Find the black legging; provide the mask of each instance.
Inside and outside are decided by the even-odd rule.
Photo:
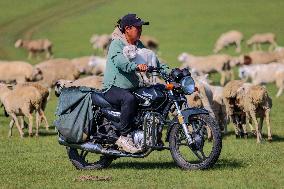
[[[135,96],[131,94],[130,90],[120,88],[118,87],[112,86],[108,91],[104,93],[104,96],[107,101],[111,104],[121,107],[121,116],[120,120],[121,128],[119,128],[121,135],[125,136],[129,133],[131,129],[131,125],[133,117],[136,115],[137,107],[137,102]]]

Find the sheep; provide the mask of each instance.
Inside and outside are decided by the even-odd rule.
[[[26,87],[30,89],[30,87],[33,87],[39,92],[40,96],[41,108],[40,106],[38,113],[40,114],[36,114],[36,122],[37,120],[39,125],[43,118],[45,125],[46,130],[49,130],[49,125],[46,117],[44,111],[45,110],[48,99],[50,92],[47,88],[36,82],[27,82],[25,83],[19,84],[15,86],[14,85],[14,89],[19,88],[24,88]]]
[[[223,97],[226,108],[227,114],[229,115],[235,126],[235,132],[237,137],[240,133],[239,126],[242,126],[245,135],[246,133],[246,128],[245,124],[253,122],[255,124],[256,130],[257,139],[257,143],[261,143],[260,142],[262,138],[261,132],[263,123],[263,119],[265,118],[268,130],[268,140],[271,141],[272,139],[271,131],[270,120],[269,116],[272,105],[272,101],[268,94],[268,93],[265,87],[248,83],[239,80],[235,80],[229,82],[224,88],[223,93]],[[256,121],[258,116],[260,118],[260,122]]]
[[[35,67],[40,69],[41,71],[42,69],[43,77],[43,81],[42,79],[39,83],[46,87],[50,88],[54,86],[55,82],[60,79],[72,80],[72,81],[78,78],[80,73],[79,74],[79,70],[74,66],[70,60],[66,59],[50,59],[52,60],[48,60],[36,65]]]
[[[81,78],[77,80],[73,81],[63,80],[58,80],[55,85],[55,95],[58,96],[60,95],[61,91],[62,88],[74,86],[78,87],[79,86],[84,86],[97,89],[100,90],[102,89],[103,78],[100,76],[89,76],[87,77]]]
[[[106,60],[107,62],[106,58],[97,56],[91,56],[91,57],[88,64],[92,69],[91,68],[91,73],[94,75],[100,75],[100,76],[104,75],[104,74],[106,67]]]
[[[232,71],[230,66],[230,62],[232,58],[231,56],[223,54],[216,55],[202,56],[195,56],[187,53],[183,53],[178,56],[178,60],[183,63],[181,67],[179,68],[183,68],[188,67],[195,70],[197,72],[201,75],[204,74],[208,73],[217,72],[221,74],[220,84],[223,86],[225,83],[227,78],[230,79],[233,77]]]
[[[254,34],[251,38],[247,40],[247,46],[253,46],[253,50],[257,50],[258,47],[258,50],[262,50],[261,48],[261,44],[264,43],[268,43],[270,44],[269,51],[272,51],[272,49],[277,47],[276,38],[275,34],[273,33],[256,33],[258,34]]]
[[[99,49],[104,51],[105,55],[106,53],[108,48],[111,42],[111,35],[107,34],[97,35],[99,34],[96,34],[92,35],[92,36],[90,40],[90,44],[91,42],[92,46],[95,50]]]
[[[17,83],[22,83],[28,81],[37,81],[42,79],[43,77],[43,75],[41,69],[39,68],[34,67],[30,64],[26,62],[20,61],[0,61],[0,81],[4,81],[6,83],[16,82]]]
[[[15,122],[21,137],[22,138],[24,134],[18,122],[17,116],[24,116],[28,117],[29,121],[29,136],[32,136],[32,132],[33,118],[32,114],[35,110],[40,115],[39,111],[42,106],[42,102],[41,95],[35,88],[31,86],[21,87],[16,88],[12,90],[8,88],[8,86],[4,84],[0,84],[0,98],[4,106],[6,111],[11,118],[12,118],[10,123],[9,126],[10,128],[9,133],[9,137],[13,136],[12,135],[12,129]],[[36,136],[38,136],[38,120],[36,123]]]
[[[276,63],[272,63],[268,64],[264,64],[247,66],[245,65],[239,68],[239,77],[245,81],[247,81],[248,79],[252,79],[251,80],[254,85],[262,84],[271,83],[276,81],[278,76],[276,74],[278,71],[283,70],[284,70],[284,64]]]
[[[30,59],[35,55],[38,53],[44,52],[46,53],[46,57],[47,59],[51,58],[52,54],[52,46],[53,46],[52,42],[47,39],[28,40],[27,40],[19,39],[15,42],[15,47],[17,48],[22,47],[29,51],[28,59]]]
[[[221,35],[217,40],[215,44],[214,50],[213,51],[214,53],[218,53],[220,51],[225,47],[230,46],[228,45],[235,44],[236,46],[236,52],[239,53],[241,52],[241,42],[243,39],[243,34],[241,32],[234,30],[232,30],[222,34]]]
[[[141,42],[145,45],[145,47],[150,49],[153,50],[158,50],[159,44],[158,40],[155,38],[151,36],[143,35],[140,37]]]

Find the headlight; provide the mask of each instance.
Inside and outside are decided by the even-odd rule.
[[[193,77],[188,76],[186,77],[185,77],[180,81],[182,89],[183,89],[184,93],[188,95],[193,93],[195,90],[195,83],[193,79],[191,78]]]

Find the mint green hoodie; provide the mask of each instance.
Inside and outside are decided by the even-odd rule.
[[[123,48],[128,44],[125,38],[124,34],[123,34],[116,28],[112,35],[112,39],[113,39],[109,47],[107,58],[106,69],[104,74],[103,85],[103,90],[106,91],[112,87],[113,86],[114,86],[125,89],[131,89],[135,88],[139,86],[139,78],[136,74],[135,72],[137,65],[134,61],[131,61],[123,55]],[[145,48],[145,46],[140,42],[142,41],[138,41],[136,44],[137,48]],[[166,69],[168,68],[165,64],[161,66]],[[160,63],[157,64],[160,65]]]

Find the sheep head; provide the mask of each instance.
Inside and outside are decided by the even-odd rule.
[[[15,48],[18,48],[22,46],[23,44],[23,40],[22,39],[18,39],[15,43]]]
[[[43,74],[41,69],[36,67],[37,68],[33,68],[32,74],[30,78],[26,78],[27,81],[38,81],[43,79]]]
[[[66,87],[68,87],[68,83],[69,85],[73,82],[72,81],[66,80],[59,80],[55,82],[55,94],[58,98],[60,96],[61,92],[62,89]]]

